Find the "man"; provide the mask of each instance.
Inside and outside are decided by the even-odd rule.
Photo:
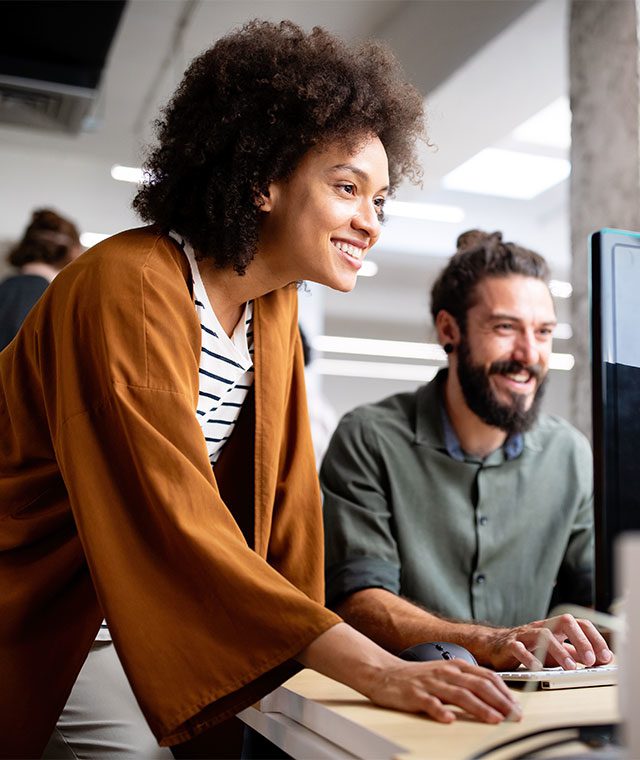
[[[548,285],[549,270],[541,255],[502,240],[501,233],[488,234],[473,230],[459,237],[457,251],[433,287],[431,308],[439,340],[447,354],[449,366],[425,387],[358,408],[344,417],[334,435],[321,470],[326,530],[327,601],[345,620],[394,653],[419,642],[441,639],[466,646],[480,663],[507,670],[521,663],[530,668],[542,667],[534,654],[540,641],[548,646],[546,663],[573,669],[578,661],[588,666],[610,662],[611,655],[603,638],[589,622],[564,615],[545,621],[551,602],[591,604],[593,539],[591,451],[585,438],[561,418],[538,414],[547,376],[556,317]]]

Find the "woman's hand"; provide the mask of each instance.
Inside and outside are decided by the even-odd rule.
[[[345,623],[340,623],[322,634],[297,656],[297,660],[302,664],[353,688],[381,706],[414,713],[423,713],[436,720],[447,723],[454,721],[457,715],[448,706],[459,707],[474,717],[488,723],[498,723],[506,718],[520,719],[520,709],[513,695],[498,675],[481,667],[459,660],[424,662],[406,662],[389,653]]]
[[[371,691],[366,694],[375,704],[415,713],[421,712],[438,721],[448,723],[455,720],[455,714],[448,706],[457,706],[476,718],[487,723],[498,723],[507,718],[520,719],[520,709],[508,688],[497,674],[479,666],[470,664],[461,660],[455,659],[450,661],[416,662],[405,662],[397,659],[398,664],[385,668],[373,682]]]

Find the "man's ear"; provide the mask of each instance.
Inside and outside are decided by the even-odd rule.
[[[456,319],[447,311],[443,309],[439,311],[436,317],[435,324],[438,336],[438,340],[441,345],[451,344],[454,348],[457,347],[460,341],[460,329]]]

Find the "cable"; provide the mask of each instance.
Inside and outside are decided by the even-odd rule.
[[[480,760],[489,756],[495,752],[535,737],[553,733],[571,731],[575,734],[570,737],[562,737],[555,741],[513,757],[511,760],[519,760],[530,756],[531,752],[535,752],[572,741],[579,741],[593,748],[601,747],[615,742],[616,724],[595,724],[583,726],[575,725],[564,725],[533,731],[504,741],[488,748],[470,757],[469,760]]]
[[[578,736],[574,737],[569,737],[537,746],[535,749],[511,757],[510,760],[526,760],[529,758],[533,758],[537,757],[539,753],[543,752],[549,749],[553,749],[566,744],[570,744],[579,741]]]

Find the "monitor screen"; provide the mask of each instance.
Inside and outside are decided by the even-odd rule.
[[[603,611],[608,609],[613,599],[615,586],[613,548],[616,537],[623,532],[640,529],[640,233],[605,228],[594,234],[591,240],[591,277],[590,282],[593,392],[594,508],[596,532],[596,607]]]

